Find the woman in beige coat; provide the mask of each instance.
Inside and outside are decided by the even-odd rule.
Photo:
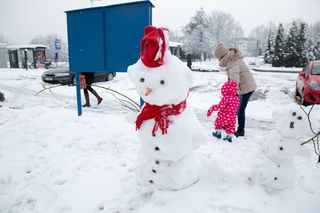
[[[237,82],[237,93],[240,100],[240,104],[237,111],[238,127],[235,133],[236,137],[244,136],[245,130],[245,111],[250,98],[256,88],[256,84],[254,79],[252,75],[244,61],[240,50],[236,48],[227,49],[223,44],[219,44],[215,49],[215,55],[219,61],[219,66],[226,68],[226,72],[228,79]]]

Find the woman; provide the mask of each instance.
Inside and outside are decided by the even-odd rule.
[[[247,106],[249,100],[256,88],[256,84],[252,74],[247,66],[244,61],[240,50],[236,48],[227,49],[223,44],[219,44],[215,49],[215,55],[219,61],[219,67],[226,67],[226,73],[229,80],[234,80],[237,84],[237,93],[240,100],[240,104],[237,111],[238,125],[237,130],[235,133],[235,137],[244,136],[245,132],[245,110]]]
[[[85,76],[86,86],[83,90],[84,91],[85,103],[83,106],[84,107],[90,107],[90,100],[88,91],[90,91],[97,99],[97,103],[98,105],[102,102],[103,98],[101,98],[97,92],[91,87],[91,85],[94,81],[94,73],[92,72],[86,72],[82,74],[86,75]]]

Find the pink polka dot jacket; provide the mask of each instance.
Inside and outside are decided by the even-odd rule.
[[[240,103],[240,99],[236,96],[237,90],[237,83],[234,81],[230,80],[226,82],[222,86],[221,90],[222,98],[218,104],[213,105],[208,109],[207,114],[208,118],[211,115],[213,111],[218,111],[218,114],[214,124],[217,131],[224,129],[227,134],[230,135],[234,134],[235,132],[236,119],[237,109]]]

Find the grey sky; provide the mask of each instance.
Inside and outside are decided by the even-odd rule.
[[[198,10],[202,7],[208,13],[214,10],[219,10],[231,14],[240,24],[247,35],[255,27],[262,24],[266,24],[271,21],[276,22],[289,23],[294,19],[299,18],[308,23],[313,23],[320,20],[320,0],[225,0],[150,0],[156,6],[153,10],[153,25],[179,30],[189,21],[190,17],[194,15],[196,10]],[[66,17],[64,11],[81,8],[90,7],[90,0],[0,0],[0,33],[12,44],[24,44],[29,43],[30,39],[37,35],[44,35],[48,33],[56,33],[66,39]],[[94,6],[96,6],[118,2],[122,2],[126,0],[102,0],[104,1],[94,2]]]

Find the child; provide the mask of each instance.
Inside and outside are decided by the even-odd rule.
[[[224,129],[227,134],[226,138],[222,139],[229,141],[227,142],[232,142],[232,136],[235,132],[236,119],[237,109],[240,102],[239,98],[236,96],[237,88],[237,83],[234,81],[230,80],[226,82],[225,82],[221,89],[222,98],[219,103],[212,106],[208,109],[207,114],[208,118],[212,113],[214,111],[219,111],[216,119],[214,123],[216,131],[217,132],[213,132],[213,136],[218,138],[219,140],[221,137],[221,131],[223,127]]]

